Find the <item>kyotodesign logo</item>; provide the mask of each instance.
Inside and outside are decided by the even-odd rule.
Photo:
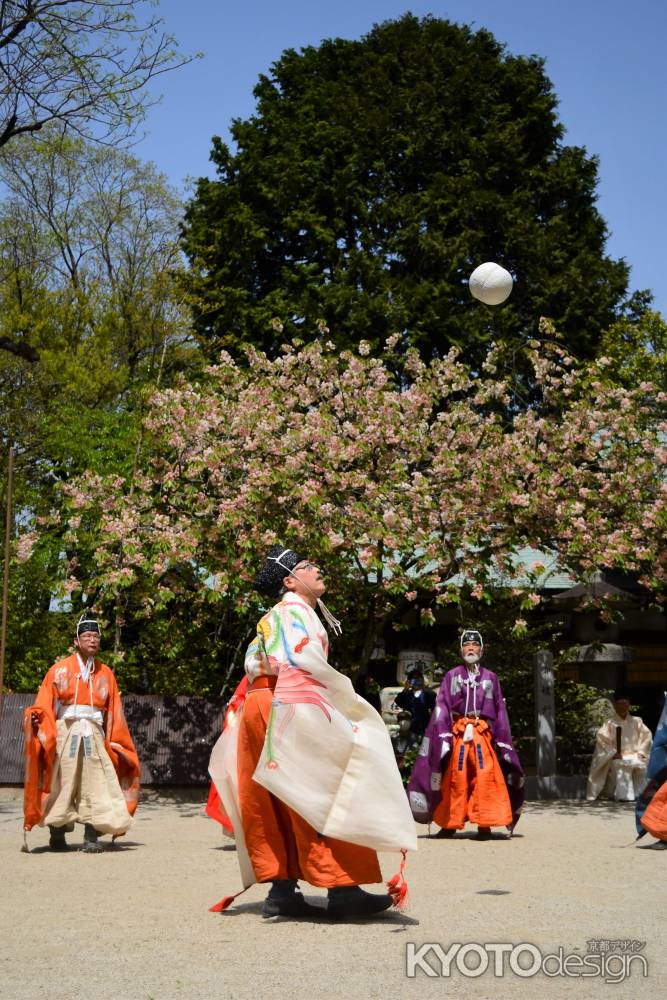
[[[455,942],[446,946],[436,943],[417,944],[409,941],[406,947],[406,975],[412,979],[421,974],[431,977],[451,978],[457,974],[466,978],[477,978],[487,974],[497,977],[510,975],[525,978],[541,975],[551,978],[600,978],[611,984],[622,982],[634,973],[643,977],[648,976],[648,962],[642,951],[646,943],[633,939],[593,939],[586,942],[586,952],[567,951],[562,945],[553,950],[544,950],[529,942],[513,943],[499,943]]]

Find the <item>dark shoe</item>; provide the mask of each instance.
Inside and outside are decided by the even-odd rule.
[[[449,839],[455,836],[456,830],[454,829],[449,829],[441,828],[438,833],[432,835],[432,839]]]
[[[491,828],[485,827],[478,827],[478,831],[475,839],[482,840],[488,840],[492,839]]]
[[[383,911],[389,908],[394,902],[390,894],[372,894],[364,891],[358,886],[333,888],[328,890],[328,896],[327,915],[334,918],[348,916],[369,916]]]
[[[65,829],[62,827],[49,826],[50,835],[49,842],[49,847],[51,851],[58,852],[65,852],[69,850],[69,846],[66,841],[65,833]]]
[[[84,826],[84,834],[83,851],[87,853],[101,853],[104,849],[103,845],[98,840],[99,835],[97,830],[90,824],[86,823]]]
[[[82,848],[83,853],[101,853],[105,850],[104,845],[98,842],[88,841],[84,841]]]
[[[263,917],[286,916],[291,917],[323,915],[323,910],[308,903],[298,888],[296,880],[274,881],[267,897],[264,902],[262,913]]]
[[[263,903],[262,916],[267,918],[277,916],[297,917],[322,916],[327,912],[322,908],[309,904],[300,892],[295,892],[291,897],[279,898],[272,898],[268,896]]]

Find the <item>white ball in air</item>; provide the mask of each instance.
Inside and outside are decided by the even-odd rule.
[[[477,267],[472,273],[469,279],[470,291],[475,298],[487,305],[498,305],[504,302],[510,295],[513,285],[513,279],[508,271],[494,262],[485,262]]]

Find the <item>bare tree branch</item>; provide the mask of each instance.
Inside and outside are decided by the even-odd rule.
[[[144,117],[146,109],[158,99],[148,94],[147,85],[154,78],[191,60],[179,55],[174,37],[162,31],[163,21],[149,10],[151,0],[4,0],[0,4],[0,148],[21,134],[39,132],[47,123],[56,122],[62,128],[98,141],[119,143],[130,137]]]
[[[20,342],[16,342],[6,337],[0,337],[0,350],[4,350],[14,355],[35,364],[41,359],[38,351],[30,345]]]

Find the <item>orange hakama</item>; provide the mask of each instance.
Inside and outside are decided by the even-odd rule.
[[[260,677],[255,680],[245,701],[238,732],[237,757],[238,791],[244,838],[257,882],[292,879],[302,879],[317,887],[328,888],[382,882],[382,877],[376,852],[369,848],[322,836],[299,815],[252,779],[264,747],[276,677]]]
[[[441,800],[433,814],[433,821],[445,829],[463,829],[467,820],[481,827],[508,826],[512,824],[512,812],[505,780],[492,745],[490,728],[484,719],[460,717],[452,728],[453,742],[451,755],[443,783]],[[464,743],[464,735],[467,724],[472,724],[472,739]]]

